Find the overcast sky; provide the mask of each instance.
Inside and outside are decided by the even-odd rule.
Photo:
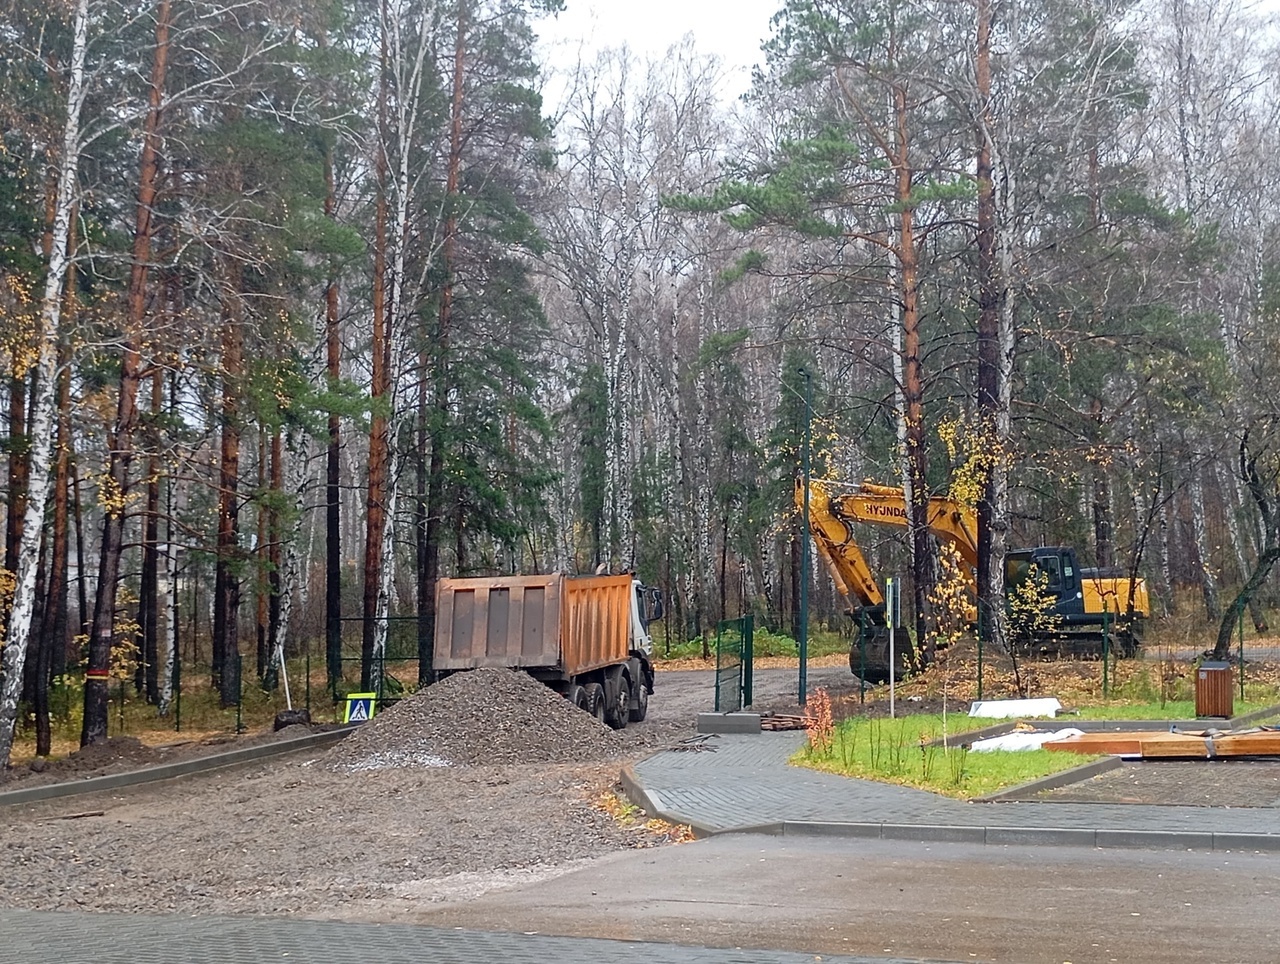
[[[726,65],[739,71],[745,90],[750,66],[762,60],[759,45],[768,35],[770,18],[782,7],[782,0],[566,0],[566,10],[557,16],[544,18],[536,25],[543,42],[544,55],[550,64],[568,65],[576,61],[580,44],[584,45],[586,53],[627,43],[639,55],[659,55],[689,32],[694,34],[699,52],[718,54]]]

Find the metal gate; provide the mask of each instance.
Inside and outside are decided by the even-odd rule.
[[[719,622],[717,629],[716,652],[715,712],[735,712],[752,703],[753,626],[753,616],[749,614],[738,619]]]

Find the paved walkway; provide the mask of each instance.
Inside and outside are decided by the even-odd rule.
[[[269,918],[215,917],[159,917],[0,910],[0,960],[36,964],[256,964],[271,961],[317,964],[354,961],[388,964],[489,964],[499,961],[509,964],[597,964],[604,960],[617,964],[803,964],[817,960],[842,964],[896,964],[887,959],[693,947],[664,944],[497,933],[405,925],[376,925]]]
[[[723,735],[709,738],[703,751],[662,751],[634,767],[635,785],[630,788],[645,808],[709,834],[753,828],[768,832],[988,843],[1008,843],[1219,850],[1280,851],[1280,810],[1039,802],[968,803],[914,789],[837,776],[787,765],[786,760],[805,741],[804,733],[765,733],[757,735]]]

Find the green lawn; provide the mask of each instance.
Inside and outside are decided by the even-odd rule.
[[[1179,700],[1175,701],[1142,703],[1121,703],[1081,707],[1076,712],[1058,716],[1059,721],[1075,718],[1089,720],[1195,720],[1195,700]],[[1234,715],[1241,715],[1276,705],[1276,699],[1264,700],[1235,701]]]
[[[830,748],[805,747],[791,759],[794,764],[833,773],[920,788],[963,799],[979,797],[1088,762],[1099,757],[1037,751],[973,753],[958,747],[948,749],[923,745],[943,735],[942,717],[922,714],[892,719],[851,718],[837,725]],[[955,734],[988,726],[1000,721],[972,719],[966,716],[947,717],[947,734]]]

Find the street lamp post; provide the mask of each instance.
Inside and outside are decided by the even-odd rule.
[[[802,468],[804,486],[802,540],[802,571],[800,581],[799,669],[798,695],[800,705],[804,707],[807,703],[808,598],[808,589],[810,562],[810,494],[812,398],[812,376],[803,366],[796,371],[805,379],[805,426]]]

